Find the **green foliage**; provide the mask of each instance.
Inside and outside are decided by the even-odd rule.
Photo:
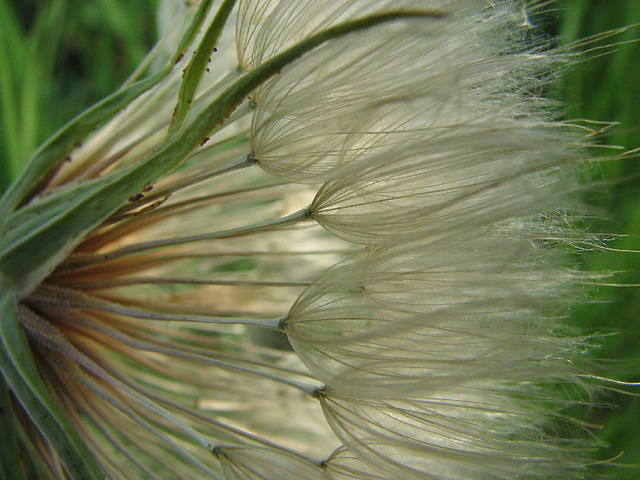
[[[640,2],[633,0],[561,0],[556,3],[558,16],[557,33],[564,44],[629,25],[629,29],[589,46],[606,48],[591,51],[586,62],[579,63],[566,74],[563,91],[564,101],[569,107],[567,118],[584,118],[618,123],[597,138],[598,144],[623,146],[628,153],[640,147],[640,25],[630,26],[640,22]],[[599,293],[600,303],[590,305],[575,312],[574,319],[588,330],[617,334],[603,339],[603,349],[597,352],[599,357],[614,359],[607,374],[621,380],[638,382],[640,369],[640,287],[640,254],[628,252],[640,250],[640,159],[631,154],[626,161],[598,164],[603,185],[589,200],[594,206],[605,213],[609,220],[600,227],[601,231],[622,235],[607,246],[621,251],[594,252],[584,256],[585,269],[618,272],[611,280],[614,284],[635,285],[628,287],[601,287]],[[604,426],[599,436],[610,445],[606,453],[610,459],[622,455],[612,463],[597,468],[598,472],[619,479],[637,479],[640,471],[640,442],[636,426],[640,408],[640,398],[611,391],[603,400],[617,407],[592,409],[590,421]],[[640,393],[639,389],[631,387],[624,390]],[[603,150],[602,154],[621,153]],[[614,466],[614,462],[628,467]]]
[[[152,45],[155,35],[155,0],[143,0],[132,2],[125,0],[106,0],[76,1],[58,0],[43,2],[32,0],[0,0],[0,119],[0,191],[4,191],[37,146],[73,116],[115,90],[137,66]]]

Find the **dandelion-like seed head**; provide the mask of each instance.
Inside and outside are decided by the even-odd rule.
[[[531,25],[521,2],[476,0],[396,1],[227,0],[161,4],[160,17],[167,35],[145,63],[149,74],[132,80],[46,143],[2,200],[0,271],[2,278],[2,372],[18,421],[13,424],[23,452],[40,454],[32,473],[60,478],[344,479],[468,479],[565,478],[582,472],[595,442],[578,431],[586,428],[562,412],[588,395],[583,357],[590,342],[565,328],[562,313],[588,277],[564,265],[558,246],[567,243],[577,187],[572,171],[579,162],[582,141],[571,126],[556,121],[552,104],[539,95],[564,59],[521,40]]]

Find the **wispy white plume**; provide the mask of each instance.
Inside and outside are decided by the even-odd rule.
[[[77,235],[12,283],[19,322],[48,392],[109,479],[416,479],[449,480],[581,477],[597,444],[587,427],[564,411],[589,399],[590,340],[567,325],[566,310],[592,279],[569,265],[564,254],[575,234],[569,218],[580,218],[575,171],[584,156],[581,130],[559,121],[556,106],[542,95],[566,59],[533,38],[524,2],[512,0],[244,0],[215,2],[206,16],[197,11],[210,3],[163,1],[160,6],[161,29],[167,35],[149,65],[166,75],[61,157],[57,165],[17,202],[2,225],[7,251],[25,251],[17,239],[41,210],[51,213],[51,225],[66,221],[68,208],[99,189],[114,207],[77,230]],[[55,478],[79,478],[70,454],[48,440],[14,381],[16,403],[23,403],[22,440],[30,439]],[[221,34],[196,77],[191,74],[210,27],[220,20]],[[203,20],[191,42],[174,56],[185,31],[200,14]],[[10,265],[0,258],[3,286]]]

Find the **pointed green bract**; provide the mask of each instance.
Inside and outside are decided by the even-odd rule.
[[[184,33],[176,53],[173,59],[173,63],[178,63],[185,53],[185,51],[193,41],[200,30],[207,15],[212,5],[213,0],[205,0],[201,1],[197,11],[194,16],[191,23]]]
[[[128,198],[126,193],[129,189],[112,188],[105,191],[111,179],[105,178],[99,180],[82,184],[69,191],[61,192],[31,206],[17,211],[7,222],[15,229],[3,233],[0,243],[0,273],[3,282],[19,293],[19,298],[23,298],[38,285],[86,234],[123,203],[122,198]],[[133,191],[138,182],[133,182]]]
[[[234,7],[237,0],[226,0],[221,6],[214,19],[207,30],[194,55],[184,73],[184,78],[181,84],[178,100],[172,121],[171,133],[179,130],[189,110],[197,88],[207,65],[211,60],[212,51],[217,43],[224,27]]]

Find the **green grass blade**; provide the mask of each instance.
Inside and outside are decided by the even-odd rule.
[[[17,79],[22,76],[23,63],[15,60],[26,58],[26,42],[22,35],[18,20],[6,0],[0,0],[0,124],[1,128],[0,145],[4,151],[0,163],[0,190],[6,189],[18,170],[21,156],[20,140],[20,126],[19,83]]]
[[[49,2],[40,10],[35,22],[29,33],[27,40],[25,56],[23,60],[24,69],[19,88],[19,92],[20,122],[19,140],[20,154],[13,166],[13,177],[17,176],[22,169],[30,154],[44,138],[40,136],[43,92],[47,91],[48,84],[53,75],[54,63],[62,36],[63,29],[59,28],[64,22],[66,6],[66,1]]]

